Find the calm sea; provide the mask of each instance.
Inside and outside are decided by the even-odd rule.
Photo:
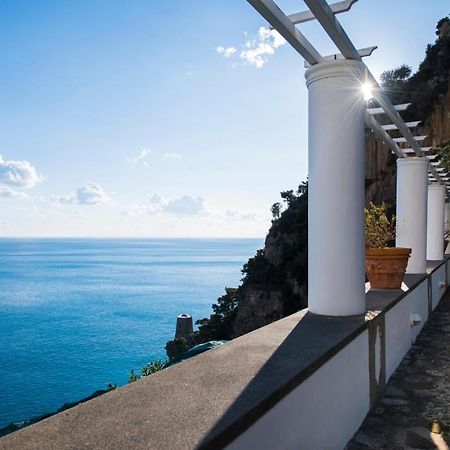
[[[225,286],[238,286],[242,265],[264,242],[259,239],[0,239],[0,428],[9,423],[56,410],[64,403],[75,401],[105,387],[108,382],[126,384],[130,368],[138,369],[150,360],[165,358],[164,344],[174,336],[176,316],[181,313],[190,313],[195,320],[211,314],[211,305],[223,292]]]

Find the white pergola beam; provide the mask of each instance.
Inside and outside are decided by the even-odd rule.
[[[309,11],[304,11],[297,13],[292,14],[287,16],[290,21],[294,24],[298,24],[310,21],[317,19],[312,12],[308,10]],[[333,14],[337,14],[349,11],[353,5],[358,0],[345,0],[328,5],[333,13]]]
[[[382,128],[387,131],[398,130],[398,127],[394,124],[390,124],[388,125],[382,125]],[[408,128],[414,128],[418,126],[418,124],[422,121],[415,121],[411,122],[407,122],[405,123]],[[380,109],[382,109],[381,107]]]
[[[386,114],[386,112],[384,108],[378,107],[376,108],[368,108],[367,110],[369,114],[374,115],[382,114]],[[394,109],[397,111],[403,111],[407,109],[411,104],[412,103],[407,103],[403,104],[393,105]],[[395,124],[393,125],[397,127]],[[397,129],[399,128],[394,128]]]
[[[396,142],[392,139],[376,120],[369,120],[370,115],[381,114],[386,114],[403,137],[401,142],[407,142],[415,154],[423,157],[424,153],[419,143],[412,134],[408,126],[398,112],[406,109],[410,104],[394,105],[375,79],[367,67],[363,64],[368,81],[373,87],[374,98],[379,104],[381,108],[368,108],[366,116],[366,124],[400,157],[405,157],[406,152],[398,146]],[[247,0],[290,44],[310,65],[314,65],[324,60],[320,54],[282,11],[273,0]],[[303,0],[309,9],[339,50],[344,58],[361,61],[361,56],[338,21],[332,9],[326,0]],[[430,170],[437,179],[442,180],[437,169],[430,166]]]
[[[372,85],[377,87],[373,91],[374,97],[385,111],[386,115],[391,119],[392,123],[396,125],[399,131],[414,150],[418,156],[423,156],[423,153],[419,144],[414,138],[414,137],[409,129],[387,95],[383,92],[381,88],[368,69],[367,70],[367,74],[369,81]]]
[[[361,60],[361,57],[353,44],[335,16],[332,11],[326,0],[303,0],[321,25],[345,58],[356,60]]]
[[[370,46],[372,47],[368,47],[361,49],[357,50],[360,56],[363,57],[371,56],[371,55],[375,49],[379,48],[376,46]],[[339,53],[340,54],[335,54],[324,56],[322,57],[323,61],[323,62],[330,61],[338,60],[342,60],[346,59],[343,55]],[[305,65],[304,63],[305,68],[308,68],[312,66],[309,63],[305,61]]]
[[[409,154],[415,153],[415,150],[411,148],[404,148],[402,149],[404,153]],[[431,147],[421,147],[421,151],[424,153],[425,153],[431,150],[433,148]]]
[[[407,141],[408,140],[404,137],[401,137],[397,138],[393,138],[393,140],[397,143],[406,143]],[[427,135],[422,135],[424,136],[413,136],[415,141],[420,142],[424,141],[427,137]]]
[[[279,8],[273,0],[247,0],[267,21],[275,29],[283,36],[286,40],[306,61],[312,65],[322,61],[322,57],[320,54]]]
[[[366,124],[374,133],[380,140],[384,141],[394,154],[401,158],[406,156],[401,148],[397,144],[381,126],[374,117],[367,113],[366,109],[365,116],[365,120]]]

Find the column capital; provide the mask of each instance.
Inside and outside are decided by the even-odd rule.
[[[366,66],[361,61],[351,60],[335,60],[331,61],[328,61],[316,64],[307,69],[305,73],[306,82],[307,88],[312,83],[326,78],[347,77],[350,75],[356,75],[359,80],[364,80],[365,78]],[[351,85],[348,85],[348,88],[355,88]]]
[[[397,166],[420,165],[424,165],[428,166],[429,164],[429,159],[424,156],[413,156],[415,157],[399,158],[397,160]]]
[[[428,185],[428,189],[437,190],[441,190],[445,192],[445,186],[438,183],[431,183]]]

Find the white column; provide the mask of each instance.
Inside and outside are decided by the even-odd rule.
[[[445,231],[450,231],[450,203],[447,202],[445,205]],[[448,245],[447,248],[444,253],[446,254],[450,254],[450,245]]]
[[[427,260],[442,260],[444,251],[444,226],[445,204],[445,186],[438,184],[432,184],[428,186],[428,204],[427,227]]]
[[[426,269],[427,214],[428,169],[429,161],[424,157],[397,158],[397,212],[396,212],[398,227],[396,239],[396,247],[408,247],[412,249],[406,272],[409,273],[425,273]]]
[[[449,211],[450,205],[447,201],[445,204],[445,214],[444,218],[445,228],[447,231],[449,224]]]
[[[305,75],[309,94],[309,138],[308,161],[309,170],[308,207],[308,302],[310,312],[324,315],[341,316],[361,314],[366,311],[364,285],[365,279],[364,258],[364,97],[361,89],[363,66],[360,62],[348,60],[318,63],[307,70]]]

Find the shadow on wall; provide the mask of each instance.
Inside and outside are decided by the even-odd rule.
[[[305,310],[305,315],[297,325],[267,361],[254,378],[236,399],[233,404],[199,444],[197,449],[215,449],[225,447],[248,428],[259,418],[295,388],[357,336],[364,327],[365,321],[364,315],[343,318],[311,314]]]

